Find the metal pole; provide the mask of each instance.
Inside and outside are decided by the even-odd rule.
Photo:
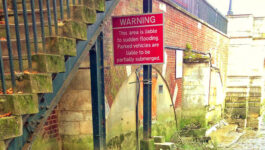
[[[230,0],[229,7],[229,11],[228,9],[227,15],[233,15],[232,6],[232,0]]]
[[[91,81],[91,85],[92,105],[93,130],[94,150],[105,150],[106,148],[106,138],[105,117],[105,107],[104,82],[104,78],[103,47],[103,34],[101,33],[97,39],[95,46],[90,51],[90,63]]]
[[[151,138],[151,133],[152,115],[152,65],[144,65],[143,68],[143,77],[144,81],[143,90],[144,94],[143,92],[143,135],[144,139],[148,139]],[[152,11],[152,0],[143,0],[143,13],[151,13]]]

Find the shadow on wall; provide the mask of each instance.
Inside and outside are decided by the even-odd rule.
[[[134,72],[122,85],[117,94],[114,101],[110,111],[106,122],[107,138],[107,143],[108,149],[118,149],[127,150],[136,149],[137,142],[136,139],[136,116],[137,90],[137,84],[134,82],[137,81],[136,75]],[[161,136],[165,136],[167,141],[169,140],[176,130],[176,126],[174,114],[174,110],[168,88],[165,82],[158,72],[154,72],[157,74],[155,87],[151,88],[156,98],[152,100],[156,100],[156,105],[152,107],[156,107],[155,117],[153,115],[152,128],[152,136],[160,135]],[[139,140],[142,136],[142,120],[141,122],[139,133]],[[139,114],[139,118],[141,118],[140,113]],[[141,111],[139,107],[139,112]],[[141,104],[138,105],[141,106]]]

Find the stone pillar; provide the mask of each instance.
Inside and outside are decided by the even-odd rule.
[[[90,74],[89,63],[89,59],[86,59],[81,65],[77,73],[62,97],[60,102],[58,106],[59,114],[59,132],[62,138],[62,146],[64,150],[71,150],[75,149],[82,150],[93,149],[92,117],[91,98]]]

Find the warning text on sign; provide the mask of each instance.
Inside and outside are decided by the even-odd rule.
[[[146,14],[144,15],[130,16],[114,17],[112,18],[113,28],[113,32],[114,54],[114,62],[116,65],[123,64],[152,64],[163,63],[163,14]]]

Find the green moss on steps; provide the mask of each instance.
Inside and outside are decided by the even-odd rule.
[[[4,141],[0,141],[0,150],[6,150],[6,147]]]
[[[0,139],[1,141],[7,139],[13,138],[19,136],[23,135],[22,134],[22,117],[20,116],[10,116],[12,117],[8,117],[0,118]]]
[[[55,73],[64,72],[65,70],[65,68],[64,57],[59,55],[47,54],[39,54],[35,55],[32,55],[32,67],[33,69],[39,71],[37,72],[51,73]]]
[[[105,11],[105,0],[95,0],[95,7],[97,11],[101,12]]]
[[[76,56],[76,39],[63,37],[56,36],[54,37],[46,37],[45,42],[46,40],[46,49],[49,54],[65,55],[72,56]]]
[[[90,9],[94,9],[95,11],[95,1],[97,0],[83,0],[83,5],[90,8]]]
[[[72,9],[71,13],[72,12],[70,16],[71,16],[72,20],[79,22],[83,22],[87,24],[93,24],[96,20],[96,12],[95,8],[92,8],[81,5],[77,5],[75,6],[71,6],[71,11]]]
[[[16,92],[21,91],[24,93],[49,93],[53,92],[52,81],[52,79],[51,74],[37,73],[39,74],[16,74],[16,86],[14,91]],[[9,75],[5,75],[7,89],[12,87],[11,82],[11,76]],[[1,84],[0,86],[1,88]]]
[[[0,113],[7,113],[11,112],[14,116],[15,115],[33,114],[39,112],[38,105],[38,99],[37,95],[31,94],[14,94],[10,95],[0,95]]]
[[[59,27],[59,35],[64,36],[71,38],[75,38],[79,40],[87,40],[87,25],[85,23],[81,22],[79,22],[71,20],[68,20],[63,22],[64,24],[63,26]]]

